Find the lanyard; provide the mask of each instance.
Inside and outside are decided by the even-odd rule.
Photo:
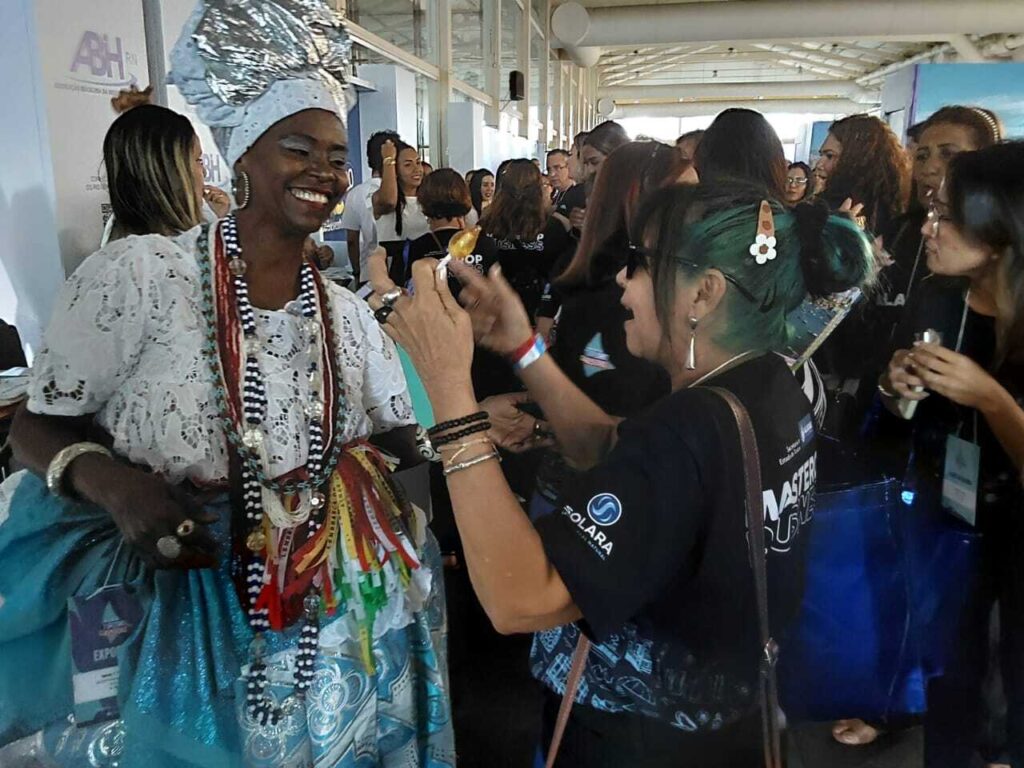
[[[969,305],[970,289],[968,288],[964,297],[964,306],[959,330],[956,345],[954,351],[959,354],[963,343],[969,310]],[[976,409],[971,409],[973,422],[973,432],[972,441],[976,446],[978,443],[978,418]],[[957,433],[962,435],[963,427],[963,421]]]
[[[964,297],[964,306],[956,344],[954,351],[960,353],[964,337],[967,319],[969,311],[969,305],[970,289],[968,288]]]
[[[923,236],[920,241],[905,292],[904,297],[905,301],[909,301],[912,290],[915,277],[919,267],[925,241]]]

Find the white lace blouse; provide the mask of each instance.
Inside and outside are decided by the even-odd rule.
[[[200,226],[173,238],[152,235],[118,240],[90,256],[64,285],[42,349],[34,364],[28,408],[35,413],[65,416],[92,414],[113,437],[115,450],[130,461],[148,466],[175,483],[185,478],[201,483],[226,479],[228,471],[226,442],[214,399],[214,383],[202,353],[205,325],[201,310],[200,274],[196,258]],[[414,422],[403,371],[393,343],[384,335],[366,303],[338,286],[327,284],[338,350],[337,359],[345,387],[345,419],[341,439],[347,442]],[[296,317],[284,311],[256,311],[262,347],[259,360],[266,383],[268,407],[265,421],[273,475],[279,475],[306,463],[307,431],[304,413],[308,356]]]

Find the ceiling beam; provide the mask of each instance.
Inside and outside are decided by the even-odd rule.
[[[704,53],[717,47],[712,45],[702,48],[696,49],[688,53],[680,54],[667,61],[663,59],[659,62],[646,64],[636,68],[631,69],[622,76],[609,82],[609,85],[620,84],[623,79],[629,80],[648,76],[654,73],[670,70],[679,66],[691,57]]]
[[[827,97],[842,98],[860,101],[877,101],[878,92],[871,92],[848,80],[812,80],[808,81],[778,82],[711,83],[696,85],[659,85],[602,87],[598,92],[599,97],[612,98],[618,105],[638,100],[661,102],[702,99],[729,99],[750,100],[762,98],[772,99],[815,98]]]
[[[588,9],[573,1],[562,4],[552,13],[551,32],[561,43],[576,46],[651,45],[775,39],[784,40],[817,40],[835,36],[838,30],[845,37],[858,40],[887,39],[904,31],[943,40],[957,34],[988,34],[1006,31],[1024,31],[1024,2],[1009,0],[868,0],[851,3],[846,0],[822,0],[796,3],[789,0],[732,0],[728,2],[701,2],[638,6],[603,7]]]
[[[841,114],[856,114],[866,111],[867,105],[845,99],[784,99],[780,100],[736,100],[702,101],[668,104],[617,105],[612,115],[616,117],[680,117],[714,115],[725,109],[737,107],[752,109],[762,113],[787,113],[832,115]]]
[[[849,79],[856,76],[847,71],[841,70],[836,68],[804,61],[783,58],[780,58],[775,61],[780,66],[796,70],[801,73],[810,73],[825,76],[836,79]]]

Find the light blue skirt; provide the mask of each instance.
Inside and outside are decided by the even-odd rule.
[[[213,533],[222,544],[220,568],[188,571],[150,570],[119,548],[120,536],[109,515],[96,506],[54,498],[36,476],[21,472],[8,479],[0,493],[0,765],[28,753],[44,755],[43,765],[160,768],[255,766],[259,768],[357,768],[383,766],[442,768],[455,765],[445,658],[443,578],[438,546],[429,531],[420,556],[433,573],[431,599],[407,626],[388,630],[374,640],[375,672],[366,671],[357,638],[320,648],[314,681],[304,705],[275,726],[261,727],[245,716],[242,667],[247,661],[251,635],[229,574],[229,510],[225,501],[208,507],[221,518]],[[142,622],[120,648],[119,720],[79,728],[74,723],[67,599],[92,593],[107,583],[129,585],[146,607]],[[270,671],[270,692],[281,701],[292,692],[290,657],[284,653]],[[271,635],[270,653],[296,648],[299,627]]]

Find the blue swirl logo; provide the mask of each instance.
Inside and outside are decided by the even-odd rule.
[[[615,495],[608,493],[602,493],[593,497],[588,504],[587,509],[588,514],[595,523],[602,526],[610,526],[617,522],[622,514],[622,506],[620,501]]]

